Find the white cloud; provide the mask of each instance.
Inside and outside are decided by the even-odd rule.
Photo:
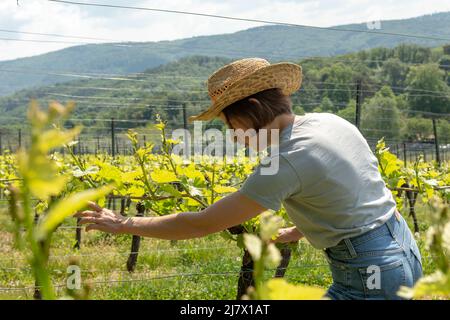
[[[0,29],[64,34],[132,41],[149,41],[170,40],[202,35],[229,33],[259,25],[259,24],[201,17],[142,11],[75,6],[50,2],[43,0],[20,0],[20,6],[16,6],[16,0],[0,0]],[[369,21],[379,19],[401,19],[435,12],[450,11],[450,2],[438,0],[378,0],[306,0],[302,1],[288,0],[231,0],[227,1],[211,0],[194,0],[146,1],[142,0],[126,1],[122,0],[104,1],[97,2],[198,12],[286,22],[318,26],[328,26]],[[39,54],[60,49],[69,45],[59,44],[4,41],[0,40],[0,61]],[[40,39],[57,40],[63,39],[26,35],[11,34],[0,32],[0,38]]]

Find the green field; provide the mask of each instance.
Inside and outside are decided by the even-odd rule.
[[[51,250],[49,267],[52,271],[53,284],[63,286],[58,288],[58,296],[64,296],[65,284],[68,275],[65,270],[74,258],[82,268],[82,283],[90,283],[91,290],[89,299],[98,299],[235,299],[236,295],[238,275],[241,264],[242,251],[232,242],[225,241],[218,233],[201,239],[172,242],[154,239],[143,239],[135,272],[130,274],[126,269],[126,263],[130,249],[131,237],[109,235],[98,232],[83,233],[80,251],[72,249],[75,237],[75,229],[62,227],[54,234]],[[23,253],[14,248],[13,243],[12,225],[5,209],[0,214],[0,247],[0,299],[33,299],[34,279]],[[301,241],[293,255],[285,277],[291,283],[304,284],[326,288],[331,284],[331,275],[322,252],[313,248],[305,241]],[[426,230],[428,226],[427,217],[430,209],[417,203],[419,224],[421,231],[419,242],[423,256],[424,272],[429,275],[435,268],[431,257],[423,248]],[[65,226],[74,226],[74,220],[66,220]],[[274,270],[266,270],[267,279],[273,275]],[[2,290],[8,287],[15,290]],[[412,219],[407,219],[411,226]]]

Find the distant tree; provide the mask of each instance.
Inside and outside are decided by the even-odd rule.
[[[382,80],[390,85],[394,87],[399,87],[403,86],[406,76],[408,72],[408,66],[400,61],[398,58],[391,58],[384,62],[381,70]]]
[[[413,44],[402,44],[393,49],[395,52],[395,56],[403,62],[408,63],[426,63],[430,62],[430,57],[431,59],[432,52],[430,48],[423,47]]]
[[[448,108],[450,104],[449,92],[449,88],[446,82],[444,81],[445,77],[444,72],[438,68],[437,64],[427,64],[414,67],[412,67],[406,79],[408,98],[408,102],[410,106],[410,109],[437,113],[448,112]]]
[[[312,111],[314,113],[319,113],[323,112],[323,111],[320,106],[315,107]]]
[[[406,140],[419,141],[427,139],[433,135],[433,130],[432,123],[430,119],[426,119],[422,117],[414,117],[406,119],[406,124],[402,130],[402,138]]]
[[[450,70],[450,55],[443,55],[439,60],[439,68],[446,72],[449,72]]]
[[[306,113],[304,109],[305,108],[303,108],[299,105],[294,105],[293,108],[293,113],[297,115],[304,115]]]
[[[347,103],[351,99],[354,92],[353,79],[353,73],[352,68],[341,63],[337,63],[329,67],[322,69],[321,79],[322,83],[323,96],[327,97],[336,105]]]
[[[313,108],[317,106],[317,102],[320,98],[320,93],[315,85],[309,81],[305,81],[302,85],[302,86],[298,94],[295,94],[292,96],[292,100],[294,104],[301,104],[304,109],[308,112],[312,110]]]
[[[440,143],[443,144],[450,144],[450,121],[448,120],[442,119],[437,121],[437,129]]]
[[[374,48],[369,51],[368,64],[371,68],[377,68],[381,67],[382,63],[388,59],[394,56],[394,52],[392,49],[380,47],[378,48]]]
[[[407,95],[405,94],[402,94],[395,96],[396,102],[397,103],[397,107],[399,110],[400,111],[409,109],[408,108],[408,102]]]
[[[367,100],[363,105],[362,113],[361,130],[366,137],[377,138],[385,137],[387,139],[398,139],[400,136],[400,117],[395,96],[391,89],[387,86],[383,86],[375,95],[375,96]]]
[[[445,55],[450,55],[450,44],[446,45],[445,46],[444,44],[443,49]]]
[[[450,79],[449,75],[450,69],[450,55],[443,55],[439,60],[439,68],[445,72],[445,76],[447,84],[448,85],[450,85]]]
[[[351,100],[344,109],[342,109],[339,111],[338,111],[337,115],[343,118],[352,123],[356,122],[355,121],[356,109],[356,102],[355,100]]]
[[[324,97],[322,100],[321,105],[320,103],[320,108],[323,112],[327,112],[331,113],[336,112],[335,108],[332,101],[327,97]]]

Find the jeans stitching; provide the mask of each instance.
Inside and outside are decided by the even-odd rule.
[[[373,297],[375,295],[382,295],[386,298],[387,298],[385,294],[381,288],[379,289],[370,289],[367,287],[367,283],[368,277],[364,276],[366,275],[366,270],[363,268],[358,268],[358,272],[360,275],[364,292],[365,298]],[[405,285],[406,285],[406,278],[405,263],[404,259],[402,259],[395,262],[380,267],[380,280],[382,279],[381,276],[382,273],[390,270],[394,270],[398,268],[401,268],[401,282],[400,286]],[[391,268],[386,268],[386,267],[390,267]]]

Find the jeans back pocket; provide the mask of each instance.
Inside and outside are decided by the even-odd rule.
[[[397,293],[401,286],[408,286],[407,276],[404,263],[407,262],[403,259],[401,259],[390,263],[379,266],[373,265],[363,268],[358,268],[359,272],[366,297],[370,299],[400,299]]]

